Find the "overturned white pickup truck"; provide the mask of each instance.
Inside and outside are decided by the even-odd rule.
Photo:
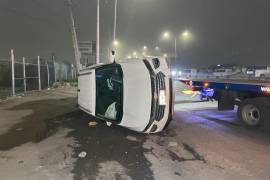
[[[118,63],[104,64],[92,66],[79,71],[78,78],[78,102],[79,108],[87,113],[107,122],[107,124],[114,124],[122,126],[138,132],[151,133],[156,133],[162,131],[169,123],[171,121],[173,110],[172,104],[173,100],[173,90],[172,81],[170,78],[170,72],[166,60],[162,58],[151,57],[153,58],[141,59],[129,59]]]

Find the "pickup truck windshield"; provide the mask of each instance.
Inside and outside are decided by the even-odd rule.
[[[112,121],[120,121],[122,117],[122,109],[123,83],[123,78],[121,66],[116,64],[112,64],[110,65],[106,65],[96,69],[96,115],[101,118],[105,120]]]

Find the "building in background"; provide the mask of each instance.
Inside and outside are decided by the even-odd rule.
[[[95,64],[96,54],[96,42],[94,41],[79,41],[78,43],[79,51],[81,55],[81,57],[80,61],[83,66],[89,66]]]

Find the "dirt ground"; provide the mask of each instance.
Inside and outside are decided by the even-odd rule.
[[[190,180],[247,179],[263,179],[268,180],[270,176],[270,131],[257,131],[245,129],[236,119],[236,111],[218,112],[215,108],[216,102],[202,102],[190,103],[190,97],[177,93],[174,120],[166,131],[153,135],[140,134],[121,127],[115,126],[108,127],[103,122],[97,121],[97,125],[89,126],[89,122],[93,121],[92,117],[84,113],[76,108],[76,90],[71,88],[63,88],[54,90],[40,92],[26,97],[11,99],[0,103],[0,176],[2,180],[25,179],[53,180],[82,179],[127,180],[131,179],[138,180],[146,179],[169,180],[186,179]]]

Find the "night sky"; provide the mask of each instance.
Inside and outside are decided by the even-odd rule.
[[[141,52],[143,45],[147,45],[150,52],[155,46],[159,45],[161,53],[173,54],[173,41],[165,41],[160,38],[162,33],[167,29],[177,35],[188,29],[194,36],[193,41],[186,44],[178,42],[179,63],[183,64],[192,65],[206,65],[224,63],[270,65],[270,0],[118,0],[118,10],[117,39],[122,43],[118,51],[120,56],[126,56],[134,51]],[[14,48],[17,58],[24,56],[31,58],[39,55],[46,58],[50,58],[53,52],[59,60],[72,61],[74,58],[70,31],[69,26],[69,19],[67,6],[65,0],[0,0],[0,58],[8,58],[10,49]],[[96,30],[96,0],[73,0],[73,6],[78,36],[79,40],[85,41],[90,40],[95,40]],[[102,61],[106,63],[107,57],[108,49],[112,41],[113,35],[114,0],[100,0],[101,4],[101,45]]]

